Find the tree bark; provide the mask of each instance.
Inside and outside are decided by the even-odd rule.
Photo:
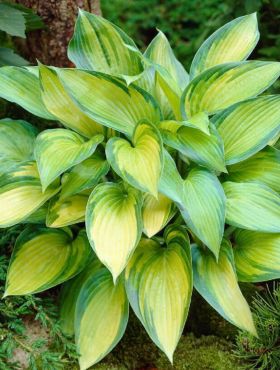
[[[39,60],[42,64],[51,65],[59,67],[69,67],[73,64],[67,59],[67,46],[72,36],[75,22],[79,7],[95,14],[101,15],[100,0],[15,0],[16,3],[21,4],[31,9],[41,17],[46,26],[46,29],[33,31],[28,33],[26,40],[17,40],[17,46],[21,55],[31,62],[32,64],[36,64],[36,60]]]

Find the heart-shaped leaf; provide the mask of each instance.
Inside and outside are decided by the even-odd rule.
[[[39,134],[36,140],[34,153],[37,162],[43,189],[44,190],[61,174],[70,168],[91,156],[99,143],[104,139],[103,135],[97,135],[87,141],[82,137],[76,133],[65,129],[49,129],[51,130],[46,130]]]
[[[189,128],[186,121],[184,124],[173,121],[165,121],[160,124],[161,131],[164,143],[175,149],[193,161],[212,170],[226,172],[224,154],[223,142],[219,134],[213,125],[210,126],[210,132],[206,133],[190,124]]]
[[[164,166],[158,190],[174,201],[179,208],[184,219],[188,226],[192,231],[202,242],[206,244],[218,259],[220,245],[224,231],[226,200],[225,195],[222,187],[216,175],[205,169],[199,168],[195,168],[190,171],[186,180],[182,179],[171,156],[165,150]]]
[[[125,139],[114,137],[109,140],[106,147],[106,155],[109,162],[116,173],[133,186],[145,192],[149,192],[156,197],[158,190],[158,184],[160,177],[163,158],[162,150],[162,141],[159,131],[152,125],[146,122],[141,122],[136,126],[131,143]]]
[[[61,229],[33,228],[27,228],[19,236],[14,247],[7,275],[5,295],[22,295],[44,291],[69,279],[79,273],[89,261],[91,250],[84,230],[79,233],[77,237],[73,240],[69,233]]]
[[[111,272],[115,281],[123,270],[136,247],[141,236],[143,226],[141,213],[142,201],[142,196],[141,192],[125,183],[103,183],[96,186],[89,199],[86,211],[86,227],[89,240],[97,256],[102,262]]]

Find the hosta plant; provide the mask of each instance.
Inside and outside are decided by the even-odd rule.
[[[130,307],[142,323],[150,337],[171,361],[187,317],[193,286],[227,321],[257,336],[250,309],[239,288],[238,281],[251,282],[265,281],[280,277],[280,154],[276,146],[280,130],[280,96],[263,94],[280,75],[280,62],[246,60],[258,42],[259,36],[256,15],[252,14],[235,19],[218,30],[204,42],[195,55],[189,75],[175,57],[165,35],[160,30],[143,54],[123,31],[103,18],[81,11],[67,53],[76,68],[67,69],[51,67],[40,64],[36,67],[4,67],[0,69],[1,97],[16,103],[37,116],[56,121],[59,127],[39,132],[27,122],[5,119],[0,122],[0,226],[6,228],[19,223],[27,224],[14,247],[8,272],[5,295],[19,295],[40,292],[62,283],[61,304],[61,319],[65,333],[74,334],[82,370],[100,361],[120,340],[126,328]]]

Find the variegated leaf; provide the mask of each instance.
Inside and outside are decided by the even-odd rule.
[[[227,63],[210,68],[193,79],[184,92],[182,99],[182,105],[184,109],[183,115],[192,116],[197,113],[204,112],[208,114],[213,114],[243,100],[257,96],[273,84],[280,74],[280,63],[276,62],[252,61],[245,62]]]
[[[210,121],[208,116],[205,112],[200,112],[192,117],[188,120],[183,121],[169,120],[164,120],[160,122],[158,126],[161,130],[165,131],[169,131],[174,134],[183,126],[190,128],[197,129],[204,133],[208,135],[210,135],[209,128]]]
[[[89,117],[75,104],[66,91],[59,79],[55,70],[42,65],[39,66],[40,76],[40,82],[42,99],[46,107],[56,118],[62,122],[65,127],[72,129],[80,134],[90,138],[90,137],[104,132],[104,128]]]
[[[11,102],[13,102],[21,106],[28,111],[40,117],[51,120],[57,119],[49,112],[47,110],[42,100],[40,92],[39,80],[37,76],[26,68],[22,67],[5,66],[0,68],[0,85],[5,87],[0,89],[0,97],[1,97]]]
[[[18,238],[14,247],[7,275],[5,296],[12,295],[22,295],[40,292],[57,285],[69,279],[79,273],[89,261],[91,250],[84,230],[80,232],[74,241],[69,233],[61,229],[42,228],[28,228],[23,231]]]
[[[134,85],[127,86],[122,80],[105,75],[101,73],[93,72],[89,73],[84,71],[65,69],[56,70],[60,78],[67,90],[75,101],[87,115],[101,124],[131,136],[137,123],[143,119],[157,125],[161,118],[161,114],[157,103],[153,97],[140,88]]]
[[[64,334],[71,336],[75,335],[74,334],[74,325],[76,306],[78,296],[82,287],[88,278],[93,275],[103,267],[102,263],[99,260],[94,254],[92,259],[83,270],[82,272],[72,279],[68,281],[63,284],[60,296],[60,318],[61,328]]]
[[[194,284],[195,288],[210,305],[223,317],[234,325],[255,335],[256,331],[251,312],[248,304],[242,294],[238,285],[234,263],[234,259],[231,245],[225,240],[220,251],[219,261],[216,261],[213,255],[207,250],[195,245],[191,248],[193,262]]]
[[[233,164],[245,160],[266,146],[272,138],[280,132],[280,96],[276,95],[267,95],[236,104],[214,117],[213,121],[217,128],[223,140],[225,151],[226,164]]]
[[[153,236],[159,232],[169,222],[176,212],[176,208],[174,203],[169,198],[162,194],[158,194],[158,199],[151,195],[146,193],[144,196],[143,209],[142,208],[143,226],[143,231],[149,238]]]
[[[42,191],[42,187],[39,176],[36,163],[32,161],[21,163],[15,167],[1,175],[0,176],[0,228],[8,227],[24,221],[26,219],[34,212],[38,209],[49,199],[59,191],[59,182],[58,180],[51,184],[45,192]]]
[[[153,96],[157,101],[163,113],[164,108],[161,103],[159,97],[156,93],[156,89],[155,82],[156,84],[155,75],[155,68],[151,65],[148,64],[145,68],[143,72],[136,76],[122,76],[125,80],[127,85],[129,85],[132,83],[144,90]]]
[[[106,155],[109,162],[112,167],[117,174],[133,186],[145,192],[149,192],[156,197],[158,190],[158,184],[160,177],[163,158],[162,150],[162,142],[160,134],[157,128],[147,122],[140,122],[135,128],[131,143],[125,139],[114,137],[109,140],[106,146]]]
[[[226,205],[226,222],[231,225],[250,230],[274,233],[280,232],[280,195],[267,186],[257,183],[237,183],[228,181],[223,184],[224,190],[227,198]]]
[[[119,279],[115,285],[109,272],[105,267],[95,272],[86,280],[81,289],[78,296],[75,315],[75,338],[77,350],[80,355],[79,359],[80,369],[85,370],[98,362],[103,358],[112,350],[122,337],[126,328],[128,320],[129,308],[128,302],[124,288],[123,279]]]
[[[188,226],[197,237],[210,248],[214,254],[218,259],[220,244],[224,229],[226,201],[223,189],[218,179],[214,174],[207,170],[202,168],[195,168],[191,170],[186,180],[182,179],[171,156],[165,150],[164,167],[159,186],[159,191],[174,201],[179,208],[184,219]]]
[[[80,163],[72,168],[69,173],[64,174],[62,178],[62,183],[61,198],[65,198],[74,195],[83,191],[89,189],[93,188],[99,181],[102,177],[106,175],[109,170],[109,165],[107,161],[98,153],[94,153],[91,157]]]
[[[141,236],[143,226],[141,213],[142,201],[142,196],[140,192],[134,188],[124,183],[101,183],[95,188],[90,196],[87,207],[86,214],[86,227],[89,240],[97,256],[102,262],[111,272],[115,281],[123,270],[136,247]]]
[[[164,160],[163,161],[163,168],[161,176],[159,183],[159,192],[160,192],[177,203],[181,203],[181,197],[183,185],[183,181],[177,169],[175,161],[166,149],[163,149]]]
[[[182,124],[188,126],[186,127],[191,127],[196,128],[200,130],[205,133],[205,134],[210,135],[209,128],[210,121],[208,115],[204,112],[200,112],[196,114],[188,119],[188,121],[183,121]]]
[[[178,86],[181,91],[185,89],[189,81],[189,77],[188,74],[181,63],[177,60],[171,47],[166,37],[162,31],[158,31],[158,33],[149,45],[145,52],[144,56],[149,59],[153,62],[165,68],[169,73],[174,81]]]
[[[26,161],[33,159],[33,153],[35,138],[38,131],[32,125],[25,121],[21,120],[12,120],[7,118],[0,120],[0,173],[8,170],[20,163]]]
[[[37,162],[43,189],[44,190],[60,175],[68,169],[81,162],[91,156],[95,150],[98,144],[102,142],[104,138],[103,135],[97,135],[87,141],[82,137],[76,133],[65,129],[53,129],[49,130],[46,130],[39,134],[36,140],[34,153]]]
[[[217,177],[209,171],[198,168],[193,168],[190,172],[183,184],[183,192],[182,199],[180,203],[180,209],[183,217],[188,226],[201,241],[206,244],[218,260],[221,241],[223,236],[225,220],[226,199],[223,189]]]
[[[164,121],[160,125],[164,143],[175,149],[193,161],[212,170],[223,172],[227,172],[225,165],[223,141],[214,126],[210,126],[210,132],[208,134],[190,124],[187,127],[187,122],[184,122],[184,124],[178,123],[175,121]]]
[[[49,202],[46,202],[39,208],[28,217],[22,221],[22,223],[31,224],[46,224],[46,218],[48,211],[49,206]]]
[[[274,190],[279,193],[280,191],[280,150],[270,147],[266,147],[265,149],[257,153],[253,156],[246,160],[228,167],[229,173],[229,180],[236,182],[255,182],[262,183],[268,186]]]
[[[52,199],[50,203],[46,220],[46,226],[53,228],[64,227],[70,225],[82,222],[85,220],[86,207],[88,202],[89,194],[83,192],[83,193],[72,195],[66,198],[61,199],[60,197]]]
[[[77,68],[85,69],[107,73],[113,75],[138,75],[143,69],[140,55],[126,45],[137,48],[133,40],[126,35],[121,29],[102,17],[93,14],[80,9],[76,23],[73,37],[70,42],[68,48],[68,57],[75,64]]]
[[[263,233],[246,230],[238,230],[235,234],[235,241],[234,256],[238,279],[239,281],[250,282],[259,282],[277,279],[280,279],[280,233],[277,234]]]
[[[165,114],[165,118],[167,119],[171,111],[178,120],[181,116],[180,109],[180,97],[182,92],[189,82],[189,77],[183,66],[176,58],[166,37],[160,30],[156,36],[152,41],[143,55],[150,60],[154,66],[156,71],[155,90],[155,95],[160,104],[162,110]]]
[[[213,33],[207,40],[205,40],[197,52],[192,63],[190,73],[192,78],[201,73],[205,70],[217,65],[229,62],[235,62],[245,60],[251,54],[259,39],[259,34],[256,13],[254,13],[237,18],[226,24]]]
[[[129,301],[135,313],[142,323],[151,338],[154,342],[167,356],[172,363],[175,349],[182,333],[187,316],[192,292],[192,274],[190,248],[188,235],[182,227],[170,226],[165,232],[166,247],[164,247],[152,239],[142,239],[127,267],[125,272],[126,282],[126,289]]]

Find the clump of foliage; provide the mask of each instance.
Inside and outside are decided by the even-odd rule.
[[[237,338],[237,343],[235,353],[236,356],[241,359],[244,364],[242,368],[246,369],[277,370],[280,368],[280,286],[278,285],[276,289],[272,292],[268,290],[265,295],[257,294],[253,302],[253,314],[259,336],[255,337],[245,332],[240,332]]]
[[[189,75],[176,58],[165,35],[160,31],[143,54],[124,32],[103,18],[81,11],[68,50],[69,57],[77,68],[67,69],[43,66],[23,68],[5,67],[0,68],[1,97],[18,104],[39,117],[60,122],[66,127],[47,130],[40,133],[28,122],[5,119],[0,122],[0,227],[7,228],[20,223],[25,225],[15,244],[9,265],[4,296],[34,294],[63,283],[60,300],[62,329],[67,336],[75,335],[80,367],[84,370],[102,360],[122,338],[128,323],[129,304],[153,341],[166,355],[171,362],[187,318],[193,287],[224,318],[241,329],[257,335],[250,308],[239,287],[238,282],[256,282],[279,278],[280,242],[279,150],[275,148],[280,132],[280,95],[262,95],[280,76],[280,63],[252,60],[246,61],[259,39],[256,15],[252,14],[235,19],[218,30],[203,43],[194,57]]]
[[[27,295],[28,296],[8,297],[0,301],[0,368],[3,370],[14,370],[22,368],[25,364],[30,370],[36,370],[40,369],[45,370],[64,369],[69,365],[76,363],[78,357],[72,340],[62,333],[59,323],[59,314],[55,300],[49,296],[42,297]],[[13,243],[22,230],[22,226],[15,226],[0,233],[0,249],[1,253],[0,262],[0,294],[3,295],[8,265],[9,245]],[[34,323],[38,322],[38,327],[42,328],[41,333],[33,332],[28,330],[28,326],[37,328]],[[19,356],[15,356],[18,352]]]

